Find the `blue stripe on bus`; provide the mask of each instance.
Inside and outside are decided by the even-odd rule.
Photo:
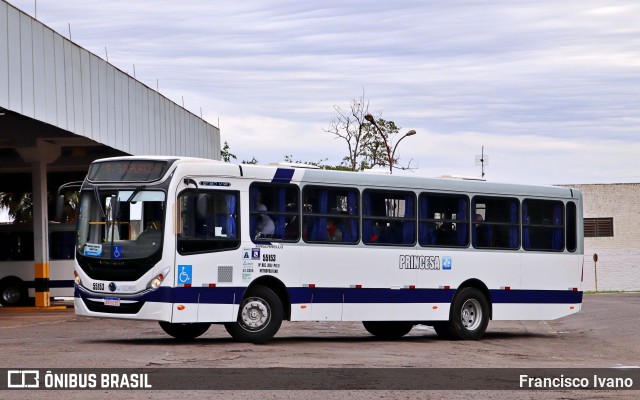
[[[490,290],[491,299],[492,303],[509,303],[511,304],[516,303],[521,304],[525,303],[546,304],[572,304],[581,303],[583,293],[579,291],[573,291],[567,290],[563,291],[545,290]]]
[[[386,303],[392,304],[413,303],[451,303],[456,289],[420,289],[344,288],[288,288],[291,304],[320,303],[341,303],[352,304],[371,303],[375,304]],[[210,288],[206,287],[176,288],[163,287],[153,291],[137,296],[130,297],[117,293],[89,294],[76,289],[75,296],[93,298],[119,296],[130,300],[175,303],[230,304],[238,304],[247,288],[241,287],[222,287]],[[582,302],[582,292],[577,291],[531,290],[490,290],[491,302],[497,304],[577,304]]]
[[[286,184],[290,183],[295,171],[296,170],[292,169],[277,168],[276,172],[273,179],[272,178],[272,183],[286,183]]]
[[[292,304],[305,303],[395,303],[424,303],[429,302],[442,303],[451,301],[455,291],[451,290],[429,289],[413,289],[409,290],[399,289],[365,288],[356,289],[354,288],[290,288],[289,292]]]

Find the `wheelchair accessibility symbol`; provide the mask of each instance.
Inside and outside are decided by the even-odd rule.
[[[122,246],[115,246],[114,245],[112,255],[113,253],[113,258],[118,259],[122,257]]]
[[[179,265],[178,268],[179,273],[178,274],[178,284],[191,284],[192,282],[192,266],[190,265]]]

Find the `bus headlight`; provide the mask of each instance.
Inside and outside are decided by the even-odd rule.
[[[74,278],[76,285],[81,286],[81,280],[79,276],[75,270],[74,273]]]
[[[154,288],[154,289],[159,287],[164,279],[164,275],[160,274],[158,276],[151,281],[151,287]]]
[[[166,277],[170,269],[171,268],[167,268],[163,270],[157,275],[148,283],[147,288],[152,289],[157,289],[161,285],[163,281]]]

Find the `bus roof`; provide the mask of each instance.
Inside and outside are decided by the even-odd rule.
[[[217,160],[190,157],[170,156],[123,156],[96,160],[96,162],[123,160],[160,160],[175,161],[175,165],[186,164],[199,164],[212,167],[211,171],[203,171],[203,174],[215,174],[215,167],[226,166],[224,175],[228,175],[229,171],[238,171],[233,174],[244,178],[273,181],[277,175],[288,177],[277,181],[281,183],[295,183],[358,186],[405,189],[410,190],[430,190],[467,193],[474,193],[508,195],[525,195],[558,198],[576,198],[582,196],[578,190],[565,187],[492,182],[481,180],[460,179],[456,177],[444,177],[434,178],[414,176],[384,174],[365,171],[361,172],[341,171],[304,168],[293,165],[262,165],[229,163]],[[229,169],[232,166],[236,168]]]

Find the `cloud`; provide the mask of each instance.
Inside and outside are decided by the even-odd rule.
[[[412,159],[427,173],[479,173],[473,161],[483,144],[493,159],[487,170],[490,178],[544,183],[636,180],[640,99],[640,24],[640,4],[624,0],[565,2],[550,1],[472,1],[428,2],[411,0],[391,2],[340,1],[206,2],[194,0],[175,2],[166,0],[128,1],[71,0],[38,3],[38,19],[65,35],[70,21],[73,40],[102,57],[106,45],[111,63],[130,73],[136,64],[136,77],[180,104],[184,96],[186,108],[216,124],[219,117],[223,137],[239,155],[249,158],[253,155],[266,162],[280,160],[286,153],[311,162],[326,158],[338,161],[346,154],[345,146],[322,131],[331,121],[334,105],[346,106],[364,90],[372,109],[404,129],[415,129],[419,134],[406,140],[399,149],[403,159]],[[33,2],[22,0],[11,3],[32,14]]]

